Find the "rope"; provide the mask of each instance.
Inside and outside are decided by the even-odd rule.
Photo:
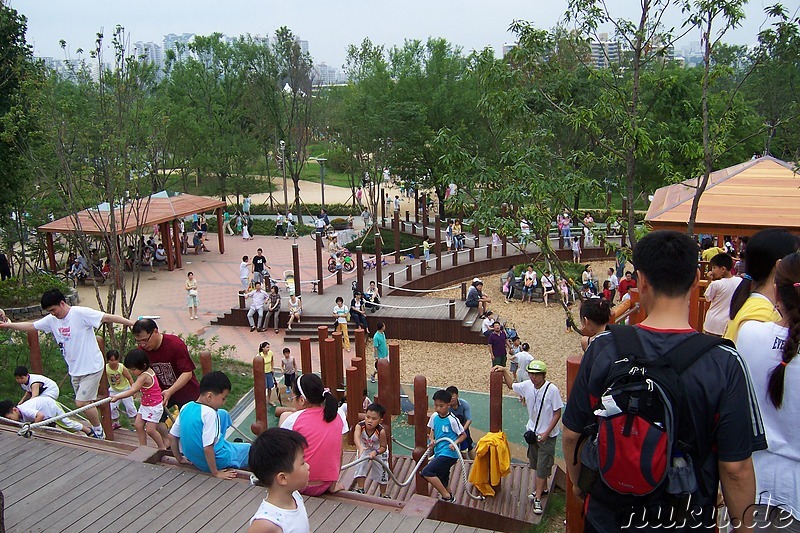
[[[17,433],[21,435],[29,434],[31,430],[46,426],[50,424],[71,416],[79,414],[87,410],[103,404],[111,402],[111,396],[107,397],[74,410],[62,414],[40,422],[32,423],[25,423],[22,427],[22,429]]]
[[[392,437],[392,441],[396,444],[405,449],[413,452],[414,450],[415,449],[399,441],[393,436]]]
[[[65,429],[58,427],[45,426],[41,428],[41,429],[64,434],[74,435],[75,433]],[[20,427],[23,427],[25,424],[21,422],[3,417],[0,416],[0,422],[2,422]],[[20,436],[30,436],[30,431],[29,433]]]
[[[394,483],[401,487],[408,486],[414,479],[422,464],[429,456],[432,450],[432,446],[429,446],[418,461],[410,473],[408,478],[403,482],[399,481],[394,474],[389,466],[379,457],[372,458],[368,456],[356,460],[341,466],[340,471],[343,471],[354,466],[366,461],[375,461],[382,467]],[[465,492],[472,500],[481,501],[485,500],[484,495],[474,495],[469,487],[466,471],[467,467],[462,455],[459,452],[458,459],[461,465],[462,480],[465,488]],[[458,446],[453,440],[446,437],[441,437],[433,442],[435,444],[444,441],[450,443],[457,450]],[[393,438],[393,442],[398,442]]]
[[[440,292],[460,288],[461,284],[449,287],[437,289],[423,290],[407,289],[405,288],[392,286],[388,284],[381,282],[382,286],[387,288],[417,293]]]
[[[451,304],[450,302],[442,304],[438,304],[423,306],[396,306],[379,303],[368,302],[377,307],[382,307],[400,309],[418,309],[433,308],[438,307],[455,305],[455,301]]]

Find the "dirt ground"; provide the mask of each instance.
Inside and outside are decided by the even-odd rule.
[[[581,354],[580,337],[574,330],[567,332],[565,327],[566,315],[561,306],[552,304],[548,309],[543,303],[522,303],[518,300],[508,304],[504,303],[499,280],[501,271],[480,276],[485,282],[484,292],[493,300],[489,308],[499,320],[515,326],[523,342],[528,342],[531,347],[530,353],[536,358],[545,361],[548,367],[547,378],[557,386],[565,398],[566,395],[566,360],[569,356]],[[415,375],[422,374],[427,376],[429,386],[445,386],[453,385],[464,390],[488,392],[490,361],[488,346],[480,345],[451,344],[401,340],[401,380],[405,383],[411,383]],[[614,264],[610,261],[591,263],[601,282],[605,278],[605,271]],[[449,291],[433,293],[432,297],[460,299],[460,287]],[[578,324],[578,310],[577,305],[572,311],[574,319]]]

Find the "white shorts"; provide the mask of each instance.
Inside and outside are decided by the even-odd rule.
[[[75,391],[75,400],[82,402],[92,402],[96,400],[99,388],[100,381],[103,374],[102,368],[100,371],[90,374],[79,376],[70,376],[73,387]]]
[[[138,410],[138,414],[141,415],[143,420],[147,422],[155,423],[159,423],[160,420],[163,414],[163,406],[159,404],[160,405],[154,406],[148,406],[140,405]]]
[[[382,485],[388,484],[389,478],[388,474],[381,464],[375,461],[366,461],[356,465],[356,470],[354,478],[366,477],[369,473],[369,478],[377,482]],[[375,457],[381,459],[388,464],[388,450],[382,454],[379,454]],[[368,456],[370,452],[369,451],[365,451],[360,458]]]

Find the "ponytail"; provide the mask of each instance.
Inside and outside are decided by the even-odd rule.
[[[729,317],[732,321],[749,297],[753,286],[752,278],[748,275],[744,274],[740,283],[739,283],[732,296],[730,306]]]
[[[770,400],[777,410],[781,408],[784,395],[786,366],[791,363],[800,350],[800,253],[792,253],[784,258],[777,266],[775,276],[776,294],[789,330],[787,337],[784,343],[781,362],[770,371],[768,378],[768,393]]]
[[[304,397],[308,404],[323,406],[323,418],[325,422],[330,423],[336,418],[338,409],[338,402],[330,390],[324,387],[321,378],[315,374],[301,374],[295,381],[294,390],[297,395]]]

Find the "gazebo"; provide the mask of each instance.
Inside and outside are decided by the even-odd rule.
[[[140,228],[146,227],[159,226],[167,257],[167,264],[170,271],[182,266],[179,225],[178,220],[188,215],[214,210],[219,223],[222,219],[222,210],[226,205],[224,201],[211,198],[186,194],[180,194],[170,197],[165,191],[143,199],[129,202],[124,210],[118,207],[112,209],[106,205],[84,210],[40,226],[38,230],[45,233],[49,264],[52,271],[57,270],[53,233],[80,233],[101,237],[109,234],[111,217],[113,212],[115,232],[117,236],[133,232]],[[219,253],[224,254],[224,233],[220,226],[218,233]],[[172,228],[172,241],[167,237]],[[173,257],[172,249],[179,251]]]
[[[695,234],[708,234],[720,236],[719,242],[723,242],[722,236],[727,235],[747,236],[767,227],[782,227],[794,232],[800,232],[800,176],[794,169],[793,165],[770,156],[765,156],[711,173],[707,187],[699,202],[694,231]],[[656,192],[645,219],[654,229],[668,229],[686,231],[698,179],[691,179],[680,183],[660,188]]]

